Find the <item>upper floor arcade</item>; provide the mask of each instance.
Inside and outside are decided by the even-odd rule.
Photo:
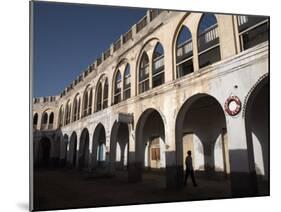
[[[269,17],[202,13],[196,13],[153,10],[149,10],[145,16],[114,44],[84,72],[75,80],[57,97],[34,99],[34,108],[33,125],[37,130],[54,129],[65,126],[91,115],[96,114],[110,107],[116,107],[124,105],[136,98],[146,98],[151,92],[177,80],[192,80],[192,76],[211,68],[215,64],[241,53],[268,40],[269,32]]]

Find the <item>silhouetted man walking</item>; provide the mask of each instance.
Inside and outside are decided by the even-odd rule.
[[[192,181],[193,182],[193,186],[197,186],[194,175],[194,172],[192,162],[191,152],[190,149],[187,153],[188,155],[185,160],[186,167],[186,171],[185,176],[184,185],[186,185],[186,184],[187,179],[190,173]]]

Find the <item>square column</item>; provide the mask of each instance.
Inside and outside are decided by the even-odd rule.
[[[128,181],[131,182],[140,182],[142,179],[142,165],[140,161],[139,162],[137,161],[136,152],[136,135],[135,130],[133,124],[129,124],[128,126],[129,134],[129,144],[128,165]]]
[[[247,143],[244,118],[243,120],[240,112],[240,115],[236,117],[226,116],[227,125],[228,141],[229,149],[230,171],[231,189],[233,197],[239,197],[252,196],[256,194],[257,188],[255,176],[255,172],[254,168],[251,163],[253,162],[249,153],[249,148]]]
[[[180,174],[180,171],[179,171],[181,167],[177,164],[177,157],[175,139],[175,128],[174,121],[170,121],[172,122],[166,123],[167,125],[165,129],[165,141],[166,151],[165,155],[166,159],[166,188],[170,190],[178,189],[182,187],[183,185],[183,177],[185,177]]]

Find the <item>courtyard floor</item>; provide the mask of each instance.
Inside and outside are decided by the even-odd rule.
[[[34,196],[35,210],[61,209],[69,208],[92,207],[117,205],[134,204],[178,201],[183,201],[198,200],[220,198],[226,198],[231,197],[230,192],[230,184],[229,180],[221,180],[197,178],[198,187],[193,187],[190,178],[189,178],[186,186],[182,190],[173,191],[165,189],[165,177],[162,173],[148,172],[143,173],[143,181],[138,183],[128,183],[127,178],[127,171],[118,171],[115,177],[100,174],[100,175],[84,172],[78,172],[77,170],[59,169],[41,169],[34,171]]]

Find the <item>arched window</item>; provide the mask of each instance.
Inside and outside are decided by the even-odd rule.
[[[182,26],[178,35],[176,45],[176,72],[177,78],[184,76],[193,72],[194,71],[193,64],[193,53],[192,36],[190,31],[186,26]]]
[[[81,99],[79,96],[77,103],[78,107],[77,105],[77,112],[78,110],[77,115],[77,120],[81,119],[80,118],[80,107],[81,103]]]
[[[68,115],[68,123],[72,122],[71,121],[71,102],[69,102],[68,107],[69,108]]]
[[[130,70],[130,66],[131,65],[127,64],[125,69],[124,76],[124,88],[123,99],[125,100],[129,98],[130,98],[131,92],[131,88],[130,90],[131,85],[130,78],[131,77]]]
[[[44,112],[42,117],[41,128],[42,129],[46,129],[48,121],[48,116],[47,112]]]
[[[37,127],[38,119],[38,115],[36,112],[33,117],[33,127],[36,128]]]
[[[97,97],[96,104],[96,111],[98,111],[102,110],[102,84],[103,83],[99,82],[97,88],[97,92],[96,99]]]
[[[53,129],[54,113],[52,112],[49,117],[49,120],[48,129]]]
[[[139,93],[142,93],[148,90],[149,90],[149,60],[147,55],[146,52],[144,52],[141,58],[139,68]]]
[[[88,93],[86,89],[83,96],[83,116],[82,114],[83,117],[87,116],[88,102]]]
[[[121,74],[119,70],[118,69],[115,77],[114,86],[114,104],[116,104],[120,102],[121,102],[121,87],[122,83],[121,85],[122,81],[121,83],[122,79]]]
[[[83,117],[90,115],[92,112],[92,89],[91,87],[87,87],[85,91],[84,90],[83,101]]]
[[[64,126],[63,125],[63,119],[64,115],[63,112],[64,114],[63,108],[63,104],[60,108],[59,112],[58,123],[58,127]]]
[[[64,121],[64,125],[68,124],[67,123],[68,109],[69,111],[68,104],[67,102],[65,109],[65,112],[64,117],[65,115]]]
[[[80,98],[78,94],[77,94],[74,99],[73,106],[73,121],[75,121],[79,119],[80,105]]]
[[[164,82],[165,77],[164,74],[164,51],[162,45],[158,42],[155,47],[153,54],[153,59],[152,57],[153,62],[152,69],[152,88],[156,87],[163,84]]]
[[[92,112],[92,98],[93,100],[92,96],[93,96],[92,92],[92,88],[90,88],[89,95],[88,111],[88,115],[90,115]]]
[[[221,60],[219,41],[218,25],[217,22],[216,18],[213,14],[209,13],[205,13],[201,18],[198,28],[198,46],[199,64],[199,68],[201,68],[214,63],[220,60]]]
[[[106,78],[104,83],[103,98],[103,109],[107,108],[108,106],[108,79]]]
[[[269,21],[268,17],[264,16],[237,16],[239,34],[241,51],[248,49],[252,47],[268,40],[269,34]]]
[[[77,99],[78,95],[76,95],[73,102],[73,121],[76,121],[77,120],[76,115],[77,117]]]
[[[102,77],[98,83],[97,85],[96,94],[96,111],[99,111],[108,107],[108,89],[109,91],[108,84],[108,79],[103,77]]]
[[[66,125],[70,123],[71,111],[71,105],[70,100],[69,100],[66,105],[66,110],[65,115],[66,117],[65,121],[65,125]]]

